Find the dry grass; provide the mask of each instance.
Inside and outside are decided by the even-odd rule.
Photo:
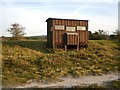
[[[119,51],[118,47],[118,43],[117,41],[101,40],[90,40],[89,43],[89,47],[85,49],[86,48],[84,48],[79,51],[74,50],[66,52],[64,50],[58,49],[53,50],[46,48],[46,41],[44,40],[40,41],[3,41],[2,54],[2,65],[3,71],[2,75],[3,79],[3,86],[6,87],[27,82],[27,80],[31,79],[44,80],[53,80],[53,78],[56,79],[59,77],[70,75],[74,77],[79,77],[83,75],[87,75],[89,74],[96,75],[100,75],[104,73],[106,73],[117,72],[118,70],[119,56],[118,55]]]

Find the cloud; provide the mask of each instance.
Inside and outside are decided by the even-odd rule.
[[[100,29],[107,31],[111,34],[116,28],[117,30],[118,24],[117,20],[118,20],[117,12],[112,14],[113,15],[101,15],[97,14],[99,15],[94,15],[94,13],[92,14],[86,13],[88,14],[84,13],[84,10],[80,10],[79,8],[77,9],[75,9],[77,10],[73,12],[71,16],[74,18],[78,17],[76,18],[79,19],[85,19],[89,20],[89,31],[93,31],[92,32],[96,31]]]
[[[31,35],[29,36],[34,35],[41,35],[46,34],[46,25],[45,21],[47,18],[46,16],[42,14],[44,12],[42,11],[32,10],[28,9],[18,8],[8,8],[8,9],[4,11],[3,18],[2,27],[3,25],[3,34],[6,34],[4,35],[8,34],[6,31],[7,27],[11,24],[16,22],[21,24],[26,27],[25,33],[26,32],[27,34],[25,35]]]
[[[22,3],[14,4],[16,3],[9,5],[8,3],[5,7],[4,5],[5,8],[1,8],[0,11],[1,16],[2,14],[2,22],[0,22],[0,23],[2,26],[0,28],[5,36],[9,36],[9,33],[5,31],[9,25],[16,22],[21,24],[25,27],[26,27],[25,31],[27,36],[38,35],[43,35],[47,34],[47,23],[45,22],[47,18],[51,17],[56,18],[61,18],[78,19],[86,19],[90,20],[89,23],[89,30],[93,32],[99,29],[102,29],[111,32],[117,29],[117,24],[118,26],[117,19],[118,21],[117,14],[117,7],[114,6],[118,4],[109,4],[108,2],[107,6],[104,2],[101,7],[98,3],[81,3],[83,4],[77,3],[73,3],[75,4],[69,3],[70,4],[64,3],[60,3],[62,4],[56,3],[56,4],[51,1],[50,3]],[[105,0],[106,2],[111,0]],[[113,0],[110,1],[113,2]],[[99,1],[101,0],[97,0]]]

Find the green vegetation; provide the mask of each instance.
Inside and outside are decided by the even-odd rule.
[[[110,34],[110,36],[108,31],[101,30],[95,31],[93,34],[90,30],[89,33],[89,40],[118,40],[120,37],[120,31],[118,29],[113,32],[115,34]]]
[[[103,40],[90,40],[89,43],[89,47],[87,48],[82,48],[78,51],[74,50],[70,50],[67,52],[61,49],[58,49],[52,50],[48,48],[46,48],[46,40],[36,40],[38,41],[32,40],[34,41],[3,41],[2,44],[2,62],[3,70],[2,68],[3,74],[2,72],[3,82],[3,87],[15,86],[16,85],[24,83],[31,79],[41,80],[46,81],[51,81],[58,78],[59,77],[65,77],[69,75],[73,76],[74,77],[79,77],[83,75],[100,75],[105,73],[118,72],[119,54],[120,50],[118,46],[118,42],[117,41]]]
[[[9,31],[11,35],[12,33],[12,40],[22,40],[25,34],[23,30],[26,28],[21,25],[17,23],[14,23],[13,25],[12,23],[8,29],[8,33]]]

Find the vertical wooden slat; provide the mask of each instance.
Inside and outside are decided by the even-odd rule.
[[[86,43],[87,45],[88,37],[88,31],[86,31]]]
[[[56,42],[60,42],[58,40],[59,37],[57,36],[59,35],[58,32],[60,32],[56,30]]]
[[[60,36],[61,38],[60,34],[60,30],[59,29],[58,36],[59,34],[58,38],[59,44],[60,42]]]
[[[79,21],[79,25],[82,25],[82,23],[83,22]]]
[[[79,50],[79,35],[77,38],[77,50]]]
[[[77,26],[79,26],[79,21],[77,21]]]
[[[65,19],[64,24],[66,27],[67,25],[67,21]]]
[[[80,31],[77,31],[79,35],[79,44],[80,42]]]
[[[84,24],[86,23],[82,21],[82,26],[86,25]]]
[[[82,39],[81,30],[80,32],[80,44],[81,42],[81,37]]]
[[[69,35],[67,35],[67,43],[69,46]]]
[[[83,30],[75,31],[78,33],[78,37],[77,35],[67,35],[67,39],[66,37],[67,41],[67,43],[70,45],[75,45],[82,42],[82,43],[86,42],[84,43],[88,44],[88,37],[89,39],[88,34],[88,21],[78,20],[68,20],[64,19],[66,20],[62,19],[51,19],[47,21],[47,38],[49,45],[50,43],[50,41],[54,48],[54,43],[57,42],[62,44],[63,42],[63,33],[64,35],[66,31],[62,30],[53,30],[55,29],[51,27],[55,27],[53,26],[58,25],[73,26],[75,27],[78,26],[86,26],[86,31],[81,31]],[[48,31],[53,31],[51,33]],[[70,31],[69,33],[71,33]],[[74,33],[73,31],[72,33]]]
[[[59,20],[55,20],[57,21],[57,25],[59,25]]]
[[[61,37],[62,39],[61,35],[61,31],[59,31],[59,43],[61,43]]]
[[[83,30],[81,35],[82,35],[81,41],[82,39],[82,44],[84,41],[84,35]]]
[[[72,35],[72,45],[74,45],[74,35]]]
[[[75,46],[77,43],[77,36],[75,36],[74,38]]]
[[[81,42],[82,34],[81,36],[82,32],[80,31],[80,44],[82,41]]]
[[[81,41],[83,44],[83,32],[81,30]]]
[[[86,31],[84,31],[84,43],[86,43]]]
[[[83,42],[83,34],[81,30],[81,42]]]
[[[72,36],[70,35],[69,34],[70,39],[69,42],[71,46],[72,41],[70,40],[72,40]]]
[[[70,44],[70,36],[68,34],[69,39],[68,37],[69,41],[68,39],[69,44],[68,45]]]
[[[59,25],[59,20],[57,20],[57,24]]]
[[[74,45],[74,35],[72,35],[72,45]]]
[[[82,21],[78,21],[80,22],[80,27],[82,25]]]
[[[59,25],[59,20],[57,20],[57,25]]]
[[[75,26],[75,21],[72,21],[72,26]]]
[[[84,42],[84,32],[82,32],[82,39],[83,41],[81,42]]]
[[[71,45],[73,45],[73,35],[71,35]]]
[[[85,26],[87,26],[87,21],[85,21]]]
[[[86,43],[88,46],[88,42],[89,38],[88,35],[88,31],[86,31]]]
[[[54,37],[53,35],[54,41],[54,45],[56,42],[56,30],[54,30]]]
[[[76,44],[79,44],[78,35],[75,39]]]
[[[59,44],[61,41],[61,31],[59,31]]]
[[[61,20],[59,20],[59,25],[61,25]]]
[[[76,45],[75,38],[76,40],[76,35],[74,35],[74,45]]]
[[[55,47],[54,42],[55,44],[54,35],[55,37],[54,33],[55,35],[54,31],[55,30],[51,31],[53,32],[52,38],[53,42],[52,44],[54,49]]]
[[[70,23],[68,19],[67,24],[67,26],[70,26]]]
[[[68,22],[70,23],[69,26],[72,26],[72,22],[70,21]]]
[[[69,35],[70,39],[69,38],[69,43],[71,46],[71,35]]]
[[[58,25],[60,25],[60,20],[58,20]]]
[[[72,21],[70,21],[70,26],[72,26]]]
[[[64,20],[60,20],[62,21],[62,25],[66,25],[64,23]]]
[[[76,21],[74,21],[74,25],[76,28]]]
[[[69,26],[69,21],[67,21],[67,26]]]
[[[77,41],[77,37],[75,35],[74,41],[76,45],[77,43],[76,44]]]
[[[78,26],[80,26],[80,21],[78,21]]]
[[[55,24],[58,25],[58,20],[54,20],[56,21]]]
[[[55,20],[55,25],[57,25],[57,20]]]
[[[70,39],[69,42],[71,46],[71,41],[72,43],[71,39],[72,41],[71,35],[69,35]]]
[[[69,35],[68,34],[69,38],[69,46],[71,43],[71,36]]]
[[[80,23],[81,27],[83,24],[83,22],[81,20]]]
[[[70,26],[72,26],[72,21],[68,21],[70,22]]]

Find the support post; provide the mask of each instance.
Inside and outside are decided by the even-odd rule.
[[[63,46],[65,47],[65,51],[67,51],[67,45]]]
[[[78,51],[79,49],[79,35],[78,37],[77,48]]]
[[[79,50],[79,44],[77,44],[77,50]]]

